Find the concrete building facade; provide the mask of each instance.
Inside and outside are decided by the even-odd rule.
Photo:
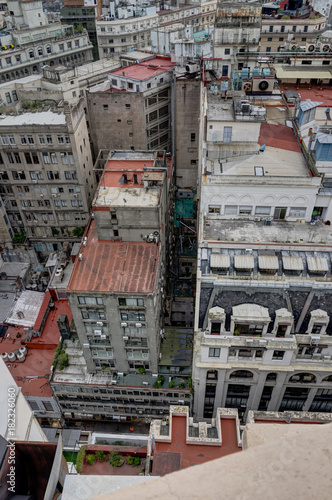
[[[52,65],[65,64],[76,66],[92,60],[92,46],[89,40],[87,32],[83,29],[75,29],[70,25],[62,25],[58,23],[49,24],[43,10],[41,1],[27,1],[11,0],[8,5],[9,15],[5,18],[8,29],[1,32],[1,40],[2,48],[0,54],[0,80],[3,82],[42,72],[42,67],[46,64]]]

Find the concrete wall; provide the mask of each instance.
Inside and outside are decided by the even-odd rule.
[[[175,123],[176,145],[176,183],[178,187],[190,187],[195,189],[197,186],[198,160],[199,129],[200,117],[200,81],[181,78],[176,80],[176,112]]]

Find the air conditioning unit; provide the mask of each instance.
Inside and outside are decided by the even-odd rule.
[[[122,376],[125,374],[122,372],[118,372],[118,376]]]
[[[149,386],[149,382],[144,381],[141,383],[145,386]]]
[[[324,355],[323,358],[324,361],[328,361],[331,360],[331,356],[329,355]]]
[[[252,91],[255,92],[272,92],[274,85],[274,78],[266,79],[268,78],[261,78],[263,79],[256,78],[258,79],[253,79],[252,86]]]
[[[323,44],[319,47],[320,51],[321,52],[326,53],[330,51],[331,47],[329,44]]]
[[[102,336],[101,334],[101,339],[106,339],[107,336],[103,334]]]
[[[252,82],[246,81],[248,82],[243,82],[242,86],[242,90],[249,93],[252,91]]]
[[[94,330],[94,335],[97,336],[101,336],[102,332],[101,330]]]
[[[127,327],[128,324],[125,322],[121,322],[121,327]]]
[[[312,335],[310,336],[311,342],[311,344],[314,345],[318,345],[321,339],[320,340],[320,335]]]
[[[130,338],[127,336],[123,336],[123,340],[127,340]]]
[[[136,323],[136,326],[137,328],[142,327],[142,323]]]
[[[38,181],[34,179],[35,180],[32,180],[33,185],[34,184],[37,184],[38,182]]]
[[[200,71],[200,65],[196,63],[192,63],[188,62],[185,67],[186,72],[192,74],[192,73],[196,73]]]
[[[95,323],[99,326],[103,326],[103,322],[102,321],[98,321]]]

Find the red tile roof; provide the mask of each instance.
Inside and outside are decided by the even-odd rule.
[[[203,463],[242,450],[238,446],[236,424],[236,419],[221,418],[222,446],[210,445],[195,445],[186,443],[186,415],[183,416],[172,416],[172,439],[171,443],[160,442],[156,441],[156,453],[162,452],[181,453],[181,461],[180,468],[182,469],[194,465]],[[160,472],[154,468],[152,475],[159,475]]]
[[[29,348],[24,362],[6,362],[10,372],[18,386],[22,388],[22,391],[25,396],[39,396],[52,397],[52,392],[48,383],[48,375],[50,372],[54,356],[54,351],[60,339],[60,333],[57,324],[57,319],[60,314],[66,314],[71,323],[72,316],[68,301],[59,301],[55,303],[55,309],[50,311],[45,324],[41,337],[33,338],[25,345]],[[22,347],[21,340],[25,334],[24,327],[19,327],[9,326],[3,339],[0,339],[0,354],[5,352],[9,353]],[[20,338],[16,337],[19,332]]]
[[[87,247],[80,247],[83,256],[82,260],[76,259],[74,269],[66,292],[117,292],[147,294],[155,291],[160,254],[160,244],[133,241],[127,242],[98,240],[95,221],[92,221],[87,236]]]
[[[301,152],[301,150],[294,135],[293,130],[289,127],[279,124],[261,123],[260,134],[258,143],[261,145],[265,142],[267,146],[295,152]]]
[[[120,68],[112,72],[111,71],[111,75],[123,76],[129,78],[141,81],[152,77],[174,68],[175,64],[171,62],[171,58],[157,56],[155,58],[128,66]]]

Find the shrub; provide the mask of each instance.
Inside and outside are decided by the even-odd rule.
[[[76,465],[76,469],[78,473],[82,470],[83,466],[83,461],[86,449],[86,446],[82,446],[80,449],[80,450],[77,455]]]
[[[136,370],[141,374],[145,374],[146,372],[145,368],[144,367],[140,367]]]
[[[111,452],[107,458],[106,459],[107,462],[113,467],[119,467],[123,465],[124,463],[124,457],[120,455],[115,452]]]
[[[84,231],[85,228],[83,227],[75,227],[72,232],[74,236],[79,237],[83,235]]]
[[[140,458],[138,457],[127,456],[126,461],[127,465],[133,465],[131,466],[135,467],[140,465]]]
[[[172,388],[173,388],[175,384],[174,380],[171,380],[169,384],[169,387]]]
[[[61,370],[61,371],[69,365],[68,355],[63,349],[58,357],[59,366],[59,370]]]
[[[100,462],[104,462],[105,460],[105,453],[102,451],[96,451],[95,454],[99,461]]]
[[[86,464],[90,465],[94,465],[96,462],[97,461],[97,457],[94,455],[92,454],[88,454],[90,455],[86,455],[85,460]]]
[[[159,375],[156,381],[153,385],[153,387],[157,388],[161,388],[165,380],[165,377],[161,375]]]

